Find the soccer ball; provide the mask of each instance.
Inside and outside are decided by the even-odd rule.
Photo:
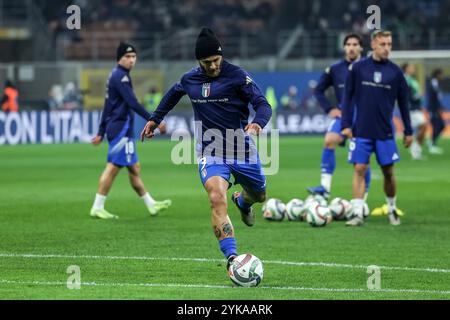
[[[309,195],[305,200],[305,204],[306,204],[312,201],[316,201],[320,203],[319,204],[323,206],[327,206],[327,202],[325,198],[321,195],[317,194],[313,195]]]
[[[230,265],[228,270],[229,276],[232,282],[239,286],[244,287],[255,287],[259,285],[263,278],[263,265],[259,258],[251,254],[243,254],[238,256],[234,259]]]
[[[365,201],[363,208],[363,218],[366,219],[370,214],[370,210],[367,203]]]
[[[302,200],[296,199],[292,199],[286,206],[286,214],[289,221],[301,221],[303,220],[302,213],[303,215],[304,203]]]
[[[347,220],[349,220],[353,218],[355,216],[354,213],[353,206],[354,208],[354,200],[352,200],[351,199],[350,204],[352,207],[352,208],[346,215]],[[363,209],[363,218],[366,219],[370,214],[370,210],[366,202],[364,202]]]
[[[329,208],[331,212],[334,221],[335,220],[345,220],[349,214],[352,214],[352,207],[351,203],[347,200],[338,197],[338,198],[333,199],[329,205]]]
[[[273,221],[281,221],[283,220],[286,213],[286,206],[281,200],[272,198],[273,199],[269,199],[263,206],[262,209],[263,217],[268,220]]]
[[[306,220],[311,226],[316,227],[321,227],[325,226],[331,222],[332,220],[332,215],[330,209],[326,206],[321,205],[318,201],[312,201],[307,204],[306,213]]]

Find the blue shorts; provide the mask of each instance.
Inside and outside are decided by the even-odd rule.
[[[355,164],[369,164],[370,160],[370,157],[373,152],[376,154],[377,161],[380,166],[387,166],[399,161],[400,157],[398,151],[395,140],[393,139],[385,140],[381,140],[361,138],[351,138],[349,146],[348,162]]]
[[[120,167],[126,167],[131,166],[137,163],[138,161],[136,150],[136,147],[134,139],[124,136],[119,136],[109,142],[108,154],[107,159],[108,162]]]
[[[346,137],[341,134],[342,129],[341,128],[341,119],[339,116],[338,118],[334,118],[330,124],[327,130],[327,133],[334,133],[338,134],[342,137],[344,138]]]
[[[228,181],[231,187],[232,183],[230,181],[231,173],[235,178],[234,185],[241,184],[245,189],[260,192],[265,191],[266,185],[266,180],[259,157],[258,156],[257,163],[239,163],[235,162],[230,164],[212,157],[205,157],[200,159],[198,166],[199,173],[203,186],[208,179],[215,176],[219,176]]]

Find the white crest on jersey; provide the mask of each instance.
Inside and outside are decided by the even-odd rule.
[[[121,82],[123,83],[127,82],[131,82],[130,81],[127,75],[126,75],[122,78]]]
[[[439,83],[437,79],[432,79],[431,82],[431,84],[435,90],[438,90],[439,88]]]
[[[325,69],[325,73],[329,74],[330,72],[330,67],[328,67]]]
[[[382,79],[382,73],[377,71],[375,73],[374,71],[373,79],[375,83],[381,83]]]

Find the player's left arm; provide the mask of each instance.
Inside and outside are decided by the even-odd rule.
[[[399,71],[398,80],[399,82],[397,94],[397,98],[398,104],[402,119],[404,127],[404,144],[407,149],[412,143],[413,139],[412,134],[413,133],[411,124],[409,103],[409,88],[407,84],[406,80],[400,70]]]
[[[129,81],[124,82],[123,80],[116,79],[116,87],[119,92],[119,93],[124,100],[130,107],[133,110],[143,118],[147,121],[149,120],[151,115],[150,114],[138,101],[133,91]]]
[[[328,67],[323,73],[320,78],[316,87],[314,90],[314,95],[320,106],[321,106],[325,113],[329,114],[331,110],[336,109],[338,108],[332,106],[330,102],[326,96],[325,93],[328,88],[332,86],[333,82],[333,80],[331,72],[332,72],[331,67]]]
[[[96,146],[100,145],[103,140],[106,130],[106,124],[107,120],[106,120],[109,114],[110,106],[108,102],[108,99],[106,99],[105,98],[104,107],[102,111],[101,118],[98,131],[96,136],[95,137],[91,139],[91,143],[95,146]]]
[[[256,113],[252,123],[248,124],[244,129],[247,133],[258,135],[261,131],[267,124],[270,120],[272,115],[272,109],[270,105],[258,86],[253,80],[247,73],[243,73],[245,78],[240,85],[239,90],[244,96],[252,105]]]
[[[349,66],[349,71],[346,78],[344,93],[342,105],[342,114],[341,133],[348,138],[352,138],[353,136],[352,130],[352,126],[354,110],[353,101],[355,92],[356,82],[356,77],[354,68],[354,64]]]

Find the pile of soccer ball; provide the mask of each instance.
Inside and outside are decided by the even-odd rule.
[[[334,220],[350,220],[353,216],[353,207],[352,202],[339,197],[334,199],[328,204],[325,198],[319,195],[309,195],[304,201],[299,199],[293,199],[286,204],[284,204],[281,200],[272,198],[270,199],[263,205],[262,210],[263,217],[267,220],[272,221],[282,221],[285,217],[290,221],[307,221],[311,226],[318,227],[325,226]],[[365,203],[363,213],[365,219],[369,214],[369,208]]]

